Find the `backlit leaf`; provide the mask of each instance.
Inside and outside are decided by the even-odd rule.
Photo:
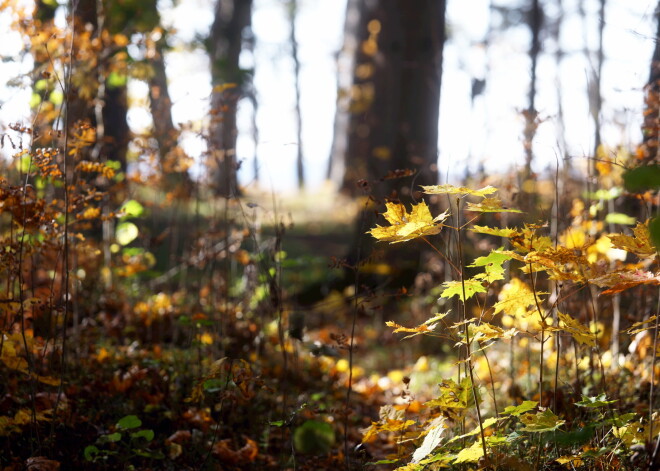
[[[483,455],[483,447],[480,441],[477,441],[468,448],[465,448],[459,452],[453,464],[464,463],[475,463],[479,461]]]
[[[526,283],[518,278],[512,278],[510,282],[505,285],[500,292],[499,296],[499,300],[494,306],[494,314],[504,312],[515,317],[524,317],[529,315],[529,308],[535,305],[535,297],[533,292]]]
[[[465,210],[476,212],[486,213],[501,212],[508,212],[521,213],[522,211],[515,209],[504,208],[502,205],[502,201],[498,198],[492,197],[494,198],[485,197],[481,202],[477,203],[468,203]]]
[[[632,236],[621,234],[609,234],[608,236],[611,242],[614,247],[637,255],[642,258],[649,257],[654,257],[656,253],[656,249],[651,242],[649,228],[646,223],[638,223],[636,227],[633,230],[633,234]]]
[[[468,279],[463,282],[459,281],[449,281],[442,284],[445,288],[441,294],[441,297],[445,298],[449,298],[453,296],[458,296],[463,302],[467,299],[471,298],[476,293],[486,292],[488,290],[483,285],[481,281],[477,279]]]
[[[468,195],[482,197],[497,192],[497,189],[491,186],[487,186],[477,190],[473,190],[465,187],[459,187],[449,184],[441,184],[443,185],[422,186],[425,194],[452,194],[464,196]]]
[[[575,402],[576,405],[587,408],[597,408],[601,407],[617,402],[617,400],[607,400],[606,393],[602,393],[597,396],[593,396],[591,397],[582,395],[582,400],[578,402]]]
[[[445,424],[446,418],[442,416],[439,416],[431,422],[428,429],[428,433],[425,437],[420,447],[415,450],[412,457],[412,463],[418,463],[432,452],[440,443],[446,430]]]
[[[506,415],[518,416],[533,409],[537,407],[538,403],[537,401],[526,401],[516,406],[507,406],[501,414]]]
[[[426,407],[439,407],[443,409],[464,409],[467,407],[472,391],[472,386],[469,378],[465,377],[459,386],[453,379],[444,380],[439,384],[440,392],[439,396],[432,400],[425,403]]]
[[[533,414],[529,413],[521,416],[520,420],[526,426],[521,430],[531,432],[546,432],[556,430],[566,422],[558,418],[549,408],[543,411]]]
[[[441,231],[442,226],[441,223],[450,215],[445,212],[434,218],[425,202],[424,201],[414,206],[409,214],[404,205],[400,203],[386,202],[387,211],[382,214],[391,225],[389,226],[378,226],[368,231],[372,236],[380,241],[386,241],[392,243],[404,242],[417,238],[437,234]]]
[[[584,325],[569,315],[558,312],[559,321],[561,321],[563,330],[570,334],[578,343],[592,347],[592,348],[596,346],[596,335],[590,331],[588,327]]]

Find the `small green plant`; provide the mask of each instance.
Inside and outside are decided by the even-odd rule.
[[[116,424],[114,432],[102,435],[97,439],[95,444],[85,447],[84,452],[84,456],[87,461],[96,463],[107,462],[113,457],[127,466],[131,470],[130,462],[133,458],[138,457],[150,459],[162,459],[166,456],[161,452],[150,448],[155,435],[153,430],[142,428],[142,421],[135,415],[127,415],[119,420]]]

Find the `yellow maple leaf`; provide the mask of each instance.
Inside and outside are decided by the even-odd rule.
[[[521,213],[522,211],[515,209],[510,209],[502,207],[502,202],[499,198],[493,197],[486,197],[479,203],[468,203],[466,209],[470,211],[486,213],[495,212],[510,212]]]
[[[656,254],[656,249],[651,242],[650,238],[650,234],[647,221],[646,223],[638,223],[636,227],[633,230],[633,236],[630,236],[622,234],[609,234],[608,236],[611,242],[614,247],[635,254],[641,258],[653,258]]]
[[[457,194],[463,196],[469,195],[473,196],[484,197],[489,194],[497,192],[497,189],[491,186],[490,185],[477,190],[473,190],[466,187],[459,187],[449,184],[422,186],[425,194]]]
[[[585,326],[569,315],[558,312],[558,316],[563,325],[563,330],[571,334],[571,335],[578,343],[594,347],[596,346],[596,335],[590,331],[588,327]]]
[[[530,306],[535,306],[535,301],[534,294],[530,287],[524,282],[518,278],[512,278],[512,280],[503,287],[499,296],[499,300],[494,306],[494,315],[502,311],[514,317],[525,317],[530,314],[529,310]]]
[[[395,329],[393,333],[405,332],[417,334],[421,334],[432,331],[435,328],[436,324],[426,325],[427,324],[422,324],[418,326],[411,328],[405,327],[398,324],[392,321],[387,321],[386,324],[389,327],[394,327]]]
[[[413,206],[409,214],[404,205],[400,203],[386,202],[387,211],[383,215],[387,221],[392,225],[388,226],[378,226],[368,231],[372,236],[380,241],[386,241],[392,243],[404,242],[417,238],[436,234],[440,232],[442,227],[442,223],[449,215],[447,211],[434,218],[425,202],[423,202]]]

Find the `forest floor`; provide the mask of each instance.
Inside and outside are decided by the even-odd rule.
[[[232,250],[232,264],[190,266],[171,280],[154,284],[162,273],[150,273],[133,260],[142,253],[127,251],[119,283],[105,288],[81,282],[72,308],[78,323],[65,334],[65,346],[41,334],[47,316],[32,308],[28,327],[3,334],[0,393],[0,467],[1,471],[89,469],[181,470],[490,469],[513,470],[568,469],[643,469],[652,459],[660,422],[652,406],[658,373],[652,358],[657,262],[644,244],[644,228],[639,225],[615,246],[602,242],[607,226],[587,235],[578,196],[564,202],[571,211],[571,224],[550,238],[552,221],[535,226],[503,223],[497,216],[485,222],[524,229],[477,228],[460,236],[443,236],[434,252],[421,240],[409,241],[425,267],[406,283],[400,278],[405,260],[387,258],[391,244],[377,244],[378,253],[355,266],[345,258],[356,231],[352,220],[363,202],[347,202],[328,191],[303,196],[277,196],[248,194],[234,214],[242,237]],[[607,278],[612,296],[581,280],[579,272],[601,281],[615,265],[617,281]],[[408,207],[401,224],[420,222]],[[465,264],[465,275],[457,279],[451,268]],[[421,226],[433,236],[437,221]],[[623,246],[630,254],[625,266],[620,252]],[[442,234],[451,230],[448,220]]]

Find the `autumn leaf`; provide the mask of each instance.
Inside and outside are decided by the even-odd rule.
[[[427,205],[424,201],[412,207],[412,211],[408,213],[404,205],[400,203],[386,202],[387,211],[382,214],[391,225],[383,227],[379,226],[368,231],[372,236],[380,241],[386,241],[392,243],[396,243],[408,241],[417,238],[437,234],[441,231],[442,223],[449,215],[446,211],[435,218],[433,218]]]
[[[434,399],[425,403],[426,407],[439,407],[442,409],[464,409],[467,407],[472,390],[472,385],[469,378],[466,377],[462,380],[460,385],[451,379],[444,380],[439,385],[440,391],[440,395]]]
[[[471,336],[471,340],[481,342],[496,339],[509,339],[516,335],[517,330],[513,328],[506,331],[503,329],[485,322],[483,322],[478,325],[471,325],[469,329]]]
[[[473,225],[470,230],[474,232],[479,233],[496,236],[507,238],[523,235],[518,230],[511,228],[494,228],[486,226]]]
[[[639,270],[631,271],[625,271],[621,270],[608,273],[591,279],[592,283],[600,287],[610,287],[601,294],[615,294],[640,285],[660,285],[660,274]]]
[[[605,392],[595,396],[590,397],[588,396],[582,395],[582,400],[574,403],[578,406],[588,408],[597,408],[601,407],[617,402],[617,400],[607,400]]]
[[[453,464],[466,463],[475,463],[479,461],[483,456],[483,448],[482,443],[478,441],[474,443],[468,448],[465,448],[459,452]]]
[[[440,443],[447,428],[445,425],[446,418],[442,416],[439,416],[432,421],[427,430],[427,434],[424,439],[421,446],[414,451],[411,463],[418,463],[432,452]]]
[[[475,279],[469,279],[462,281],[450,281],[443,283],[444,289],[440,296],[444,298],[449,298],[453,296],[458,296],[461,301],[465,302],[465,300],[470,298],[477,293],[485,292],[488,290],[482,284],[481,280]]]
[[[638,333],[649,329],[654,327],[653,323],[654,323],[657,317],[654,315],[643,321],[637,322],[633,324],[630,328],[625,331],[629,334],[633,335]]]
[[[507,406],[501,414],[502,415],[507,415],[518,416],[535,408],[539,403],[535,401],[522,401],[524,402],[516,406]]]
[[[545,410],[532,415],[531,413],[521,416],[521,422],[526,426],[521,430],[525,431],[538,433],[539,432],[546,432],[556,430],[566,422],[558,418],[549,408]]]
[[[431,325],[424,324],[411,328],[405,327],[398,324],[392,321],[387,321],[386,324],[389,327],[394,327],[395,329],[392,333],[398,333],[403,332],[412,333],[413,335],[406,336],[404,339],[410,338],[425,333],[432,332],[435,328],[437,324],[429,324]]]
[[[491,186],[487,186],[477,190],[473,190],[466,187],[459,187],[449,184],[441,184],[443,185],[422,186],[425,194],[448,194],[465,196],[468,195],[482,197],[486,197],[486,195],[497,192],[497,189]]]
[[[500,292],[499,300],[494,306],[494,315],[503,312],[515,317],[524,317],[530,314],[529,307],[535,305],[535,298],[534,293],[527,284],[518,278],[512,278],[512,280],[504,286]]]
[[[651,242],[649,230],[648,223],[638,223],[636,227],[633,230],[633,234],[632,236],[621,234],[609,234],[608,236],[611,241],[612,245],[616,248],[624,250],[628,252],[633,253],[641,258],[650,258],[656,256],[656,249]]]
[[[476,212],[487,213],[502,212],[506,212],[521,213],[522,211],[515,209],[504,208],[500,199],[495,197],[491,198],[487,197],[478,203],[468,203],[465,210]]]
[[[589,328],[580,323],[569,315],[557,312],[559,319],[563,325],[563,330],[569,333],[578,343],[592,347],[592,348],[596,346],[596,335],[590,331]]]
[[[493,251],[487,256],[479,257],[468,267],[484,267],[484,273],[476,275],[474,278],[491,283],[498,280],[504,279],[504,270],[503,263],[514,257],[506,253],[497,251]]]

